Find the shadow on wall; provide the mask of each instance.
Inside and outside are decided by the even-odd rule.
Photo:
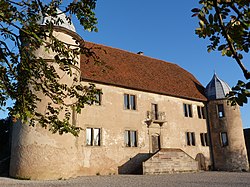
[[[118,174],[139,174],[137,175],[143,174],[143,170],[142,163],[146,161],[148,159],[154,154],[150,153],[140,153],[135,156],[122,165],[118,167]]]
[[[243,147],[241,150],[229,151],[227,149],[227,155],[226,157],[222,155],[217,156],[217,162],[215,162],[215,170],[218,171],[222,171],[239,172],[249,172],[249,165],[248,161],[247,156],[244,152]]]
[[[242,131],[244,131],[244,135],[247,152],[249,165],[250,163],[250,128],[245,129]]]
[[[0,177],[5,177],[9,175],[10,158],[11,142],[11,124],[12,124],[10,120],[12,119],[8,118],[6,119],[1,119],[0,122],[0,140],[1,138],[0,145]]]

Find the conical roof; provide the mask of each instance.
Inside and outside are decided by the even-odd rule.
[[[209,100],[222,99],[226,97],[226,93],[227,95],[231,89],[229,85],[218,77],[215,73],[211,81],[210,81],[206,87],[205,91],[206,95]]]
[[[57,15],[58,13],[57,18],[58,20],[62,20],[62,22],[59,21],[59,25],[57,26],[63,27],[71,31],[76,32],[75,28],[73,24],[74,23],[69,23],[69,22],[66,17],[66,14],[64,13],[59,9],[57,9]],[[42,17],[42,19],[38,21],[38,24],[43,25],[45,25],[47,21],[51,21],[51,17]]]

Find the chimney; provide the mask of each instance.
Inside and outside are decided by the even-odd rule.
[[[143,55],[145,54],[141,51],[140,51],[138,52],[137,53],[137,54],[142,55]]]

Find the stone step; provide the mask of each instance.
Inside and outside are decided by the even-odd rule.
[[[166,173],[181,172],[185,172],[198,171],[198,162],[196,161],[191,157],[183,151],[180,149],[161,149],[160,151],[155,154],[143,163],[143,173],[146,174],[157,174]]]

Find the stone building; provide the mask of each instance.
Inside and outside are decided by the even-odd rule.
[[[67,178],[82,175],[89,175],[128,174],[135,173],[152,174],[193,171],[214,169],[225,170],[248,170],[248,164],[242,131],[242,127],[239,109],[230,107],[226,103],[225,96],[217,98],[217,86],[210,82],[206,90],[193,75],[175,64],[137,54],[114,48],[87,42],[88,47],[92,48],[96,53],[110,68],[106,72],[102,72],[103,66],[97,66],[87,60],[82,54],[79,58],[79,66],[74,68],[74,75],[82,84],[93,83],[104,94],[96,95],[100,102],[84,108],[81,114],[74,115],[72,123],[83,128],[78,138],[67,134],[62,136],[54,134],[38,126],[34,127],[18,124],[14,125],[10,166],[10,175],[14,177],[37,179],[52,179]],[[73,38],[81,39],[72,25],[64,24],[55,28],[55,35],[66,42],[73,43]],[[42,48],[37,51],[37,55],[42,57],[51,63],[54,56],[53,52],[45,53]],[[59,75],[64,78],[61,80],[69,85],[74,84],[73,79],[68,77],[58,68]],[[45,103],[50,100],[41,94],[42,101],[38,106],[38,110],[46,112]],[[227,91],[223,85],[220,90]],[[216,90],[215,97],[211,98]],[[212,81],[217,78],[216,74]]]
[[[213,77],[209,83],[206,88],[206,95],[208,99],[207,107],[208,111],[208,126],[210,130],[211,144],[213,160],[214,169],[218,170],[231,171],[247,171],[249,168],[246,147],[244,141],[244,136],[243,132],[239,106],[231,106],[225,98],[226,94],[231,90],[227,83],[218,78],[215,73]]]

